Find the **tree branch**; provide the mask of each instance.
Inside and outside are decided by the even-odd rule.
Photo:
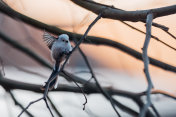
[[[140,113],[139,117],[144,117],[149,106],[150,107],[152,105],[151,98],[150,99],[151,90],[153,87],[153,83],[152,83],[149,71],[148,64],[149,66],[149,61],[147,53],[148,47],[150,41],[151,35],[151,29],[153,17],[153,14],[151,13],[147,15],[146,26],[146,36],[145,41],[143,47],[143,54],[142,58],[143,56],[144,66],[144,72],[147,79],[148,85],[147,92],[146,90],[147,95],[146,93],[147,97],[147,102],[140,112]]]
[[[176,48],[173,47],[161,40],[157,37],[153,35],[151,35],[151,39],[152,38],[159,42],[163,44],[171,49],[174,49],[172,50],[176,51]],[[119,21],[122,23],[135,30],[143,34],[147,34],[145,32],[133,26],[132,26],[129,24],[123,21]],[[167,32],[167,31],[166,30],[166,32]]]
[[[108,99],[109,99],[110,102],[114,110],[119,117],[121,117],[121,116],[117,110],[116,110],[114,101],[113,101],[111,96],[109,95],[107,91],[102,88],[97,79],[91,66],[86,56],[82,50],[80,49],[82,48],[78,48],[78,49],[84,60],[86,64],[89,69],[93,79],[95,80],[96,85],[102,94]]]
[[[103,4],[97,3],[93,1],[87,0],[71,0],[71,1],[80,6],[88,10],[94,12],[92,13],[98,14],[100,13],[102,9],[106,7],[108,8],[102,15],[103,18],[107,18],[112,19],[124,21],[130,21],[134,22],[141,21],[145,21],[148,13],[151,12],[154,14],[154,18],[165,16],[169,15],[174,14],[176,13],[176,5],[169,6],[165,7],[158,8],[146,10],[131,11],[127,11],[115,8],[111,6],[108,7],[109,6],[104,6]]]
[[[44,98],[40,98],[36,100],[29,103],[27,107],[24,108],[18,116],[19,117],[24,113],[22,112],[26,112],[29,107],[33,104],[43,99]]]
[[[18,105],[23,111],[24,108],[16,99],[12,92],[11,91],[12,90],[6,91],[9,92],[9,93],[15,104],[16,105]],[[26,114],[30,117],[35,117],[28,111],[26,111]]]
[[[47,97],[47,98],[54,110],[57,114],[59,117],[64,117],[62,115],[58,110],[50,98],[51,97]]]

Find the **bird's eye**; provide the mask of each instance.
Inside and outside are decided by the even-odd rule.
[[[66,40],[66,43],[68,43],[68,40]]]
[[[61,40],[64,42],[64,39]]]

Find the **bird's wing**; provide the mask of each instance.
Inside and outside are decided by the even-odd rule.
[[[44,41],[47,45],[49,48],[50,50],[53,44],[57,39],[53,36],[46,32],[44,32],[43,37]]]

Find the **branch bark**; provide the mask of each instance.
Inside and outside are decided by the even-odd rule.
[[[143,56],[144,68],[144,72],[147,79],[148,85],[147,92],[146,90],[147,100],[146,100],[147,102],[141,110],[140,113],[139,117],[145,117],[148,107],[150,107],[152,104],[150,96],[151,92],[151,90],[153,87],[153,83],[152,83],[150,75],[148,65],[149,67],[149,60],[147,52],[149,43],[151,38],[151,28],[152,26],[153,14],[151,13],[147,15],[146,26],[146,36],[145,41],[143,47],[143,54],[142,58]],[[155,107],[153,106],[152,106],[153,108]],[[156,110],[155,108],[154,110]]]
[[[95,80],[95,83],[98,88],[103,95],[109,100],[114,110],[118,116],[118,117],[122,117],[121,116],[117,110],[115,106],[114,100],[112,98],[110,94],[109,96],[109,93],[101,87],[100,83],[99,83],[93,70],[87,58],[87,57],[81,49],[82,48],[78,48],[78,49],[84,60],[86,64],[89,69],[93,79]]]
[[[17,101],[15,97],[11,91],[10,89],[9,91],[6,91],[9,93],[15,104],[16,105],[18,105],[23,111],[24,107],[21,105],[23,104],[21,104]],[[30,117],[35,117],[28,111],[26,111],[26,114]]]
[[[108,8],[102,15],[103,18],[116,19],[114,20],[129,21],[135,22],[140,21],[145,21],[148,13],[151,12],[154,14],[154,18],[165,16],[169,15],[174,14],[176,13],[176,5],[169,6],[165,7],[158,8],[145,10],[131,11],[127,11],[120,9],[114,8],[113,6],[109,6],[94,2],[95,1],[85,0],[71,0],[71,1],[80,6],[90,11],[91,11],[96,14],[99,14],[103,8]]]
[[[151,35],[151,38],[155,39],[157,41],[163,44],[171,49],[173,49],[174,51],[176,51],[176,48],[175,48],[171,46],[165,42],[159,39],[159,38],[153,35]],[[128,24],[129,24],[123,21],[119,21],[127,26],[143,34],[147,34],[143,31],[133,26]],[[169,32],[164,30],[166,33],[169,33]],[[172,36],[175,36],[171,34]],[[163,29],[162,29],[163,30]],[[173,38],[174,38],[174,37]]]

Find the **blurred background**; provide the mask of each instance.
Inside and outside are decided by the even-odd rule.
[[[89,60],[101,85],[134,92],[141,92],[146,90],[147,84],[145,76],[143,72],[143,62],[138,60],[119,50],[105,46],[99,46],[84,44],[80,46],[85,53]],[[3,1],[16,11],[44,23],[55,26],[64,30],[76,33],[83,34],[90,23],[94,20],[96,16],[95,14],[76,5],[69,0],[15,0],[5,0]],[[5,77],[15,80],[30,83],[42,85],[48,78],[52,70],[50,70],[41,66],[29,57],[0,40],[0,57],[3,64],[1,64],[1,69],[4,69]],[[86,111],[82,111],[82,104],[84,101],[83,95],[79,94],[64,92],[55,92],[49,94],[64,117],[74,117],[79,116],[86,117],[93,116],[97,117],[99,116],[103,117],[116,116],[109,102],[102,96],[98,94],[94,94],[88,95],[88,102]],[[40,30],[0,13],[0,31],[4,33],[24,46],[32,50],[51,64],[53,64],[51,59],[49,50],[43,41],[42,37],[44,30]],[[106,19],[102,19],[97,22],[91,30],[88,35],[106,38],[119,42],[140,52],[144,42],[145,35],[138,32],[115,20]],[[111,5],[124,10],[142,10],[172,5],[176,3],[176,0],[135,0],[131,1],[127,0],[96,0],[96,1],[104,4]],[[176,95],[176,75],[173,73],[150,65],[150,72],[155,89],[160,89]],[[151,38],[151,40],[148,51],[149,56],[167,63],[176,66],[176,55],[175,51],[167,47],[161,43]],[[1,102],[0,110],[2,117],[15,117],[20,113],[21,109],[17,106],[15,106],[12,100],[2,87],[0,89],[0,104]],[[71,58],[69,63],[66,67],[67,70],[83,77],[88,80],[90,76],[86,67],[84,61],[79,53],[75,52]],[[160,95],[152,97],[152,98],[161,115],[173,116],[176,115],[174,109],[176,106],[176,102]],[[21,101],[22,105],[26,106],[31,101],[40,97],[42,95],[30,91],[14,90],[13,92],[17,99]],[[155,19],[154,22],[167,26],[172,34],[176,36],[176,24],[175,26],[176,14]],[[29,108],[29,111],[38,117],[42,116],[45,117],[51,116],[42,100]],[[176,41],[165,33],[160,29],[153,27],[152,30],[152,34],[173,47],[176,47]],[[140,22],[132,23],[134,22],[126,22],[144,31],[145,31],[145,24]],[[139,110],[133,102],[129,100],[116,97],[119,100],[133,107],[137,110]],[[59,84],[71,84],[61,77],[59,79]],[[120,111],[123,116],[131,116]],[[25,113],[23,116],[27,116]]]

